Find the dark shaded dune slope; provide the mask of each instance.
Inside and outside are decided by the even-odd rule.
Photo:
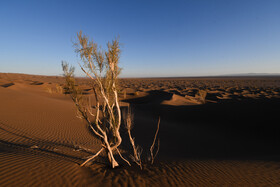
[[[160,104],[165,100],[171,98],[171,95],[162,93],[157,99],[152,99],[157,94],[155,92],[144,98],[139,98],[128,100],[135,112],[135,131],[144,133],[152,130],[156,125],[156,119],[160,115],[162,123],[160,132],[161,142],[161,156],[168,155],[174,155],[186,158],[243,159],[279,160],[280,152],[277,148],[280,144],[278,117],[280,110],[280,99],[249,99],[241,101],[235,100],[228,100],[217,103],[210,103],[203,105],[195,105],[173,106]],[[145,122],[144,117],[149,116],[151,122]],[[144,139],[142,144],[148,145]]]

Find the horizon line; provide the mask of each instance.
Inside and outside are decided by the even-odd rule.
[[[142,78],[147,79],[151,79],[156,78],[154,79],[164,78],[162,79],[171,78],[206,78],[225,77],[265,77],[280,77],[280,73],[235,73],[233,74],[226,74],[208,75],[189,75],[183,76],[133,76],[135,77],[128,76],[121,77],[123,76],[121,76],[118,78],[123,79],[135,79],[139,78],[140,79]],[[0,72],[0,74],[18,74],[34,76],[40,76],[59,77],[63,77],[63,75],[62,74],[58,75],[54,75],[36,74],[23,73],[5,72]],[[86,76],[74,76],[77,78],[90,78],[85,75]]]

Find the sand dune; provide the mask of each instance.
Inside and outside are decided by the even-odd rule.
[[[76,110],[68,95],[61,94],[57,88],[63,83],[63,79],[59,77],[38,76],[18,74],[0,74],[0,180],[1,186],[222,186],[275,186],[280,185],[279,148],[280,139],[278,135],[279,129],[275,121],[279,119],[275,113],[279,113],[280,78],[222,79],[124,79],[120,80],[122,91],[126,88],[126,94],[121,94],[124,105],[129,102],[135,113],[135,126],[132,133],[136,136],[136,143],[141,145],[144,149],[143,156],[146,154],[152,140],[158,117],[161,116],[161,124],[160,135],[161,145],[158,159],[153,166],[145,164],[143,171],[136,167],[128,167],[123,162],[121,167],[113,170],[108,167],[105,155],[96,159],[90,167],[83,167],[79,166],[87,157],[99,150],[98,141],[94,139],[82,121],[76,117]],[[207,104],[202,104],[193,99],[198,89],[207,89]],[[84,93],[89,95],[93,92],[88,85],[86,79],[78,79],[79,83],[83,86]],[[124,139],[123,148],[129,148]],[[124,137],[127,135],[122,131]]]
[[[179,104],[179,106],[182,105],[190,105],[199,104],[199,103],[195,98],[190,96],[188,97],[184,97],[179,95],[173,94],[172,95],[172,96],[170,100],[163,101],[161,104],[170,105],[178,106]]]

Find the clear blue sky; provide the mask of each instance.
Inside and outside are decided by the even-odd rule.
[[[0,72],[12,72],[33,74],[56,75],[61,74],[61,60],[65,60],[72,64],[76,64],[78,60],[73,48],[72,44],[77,32],[81,30],[105,48],[106,42],[119,35],[123,51],[120,65],[123,69],[122,77],[163,76],[195,76],[243,73],[280,73],[280,0],[274,0],[171,0],[167,1],[161,0],[157,1],[147,0],[131,0],[123,1],[119,0],[65,1],[54,0],[18,1],[8,0],[10,1],[0,1]],[[78,75],[82,72],[77,70]]]

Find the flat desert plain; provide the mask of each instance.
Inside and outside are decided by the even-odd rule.
[[[109,167],[105,155],[96,158],[89,167],[80,167],[87,157],[97,152],[101,148],[98,140],[94,138],[84,122],[77,118],[76,108],[68,95],[63,93],[64,77],[0,73],[0,186],[280,186],[280,139],[279,132],[280,98],[280,77],[221,77],[187,78],[120,79],[120,98],[123,110],[130,104],[134,114],[134,126],[132,133],[137,144],[143,148],[142,158],[144,159],[143,171],[135,165],[129,167],[116,156],[121,166],[115,169]],[[160,146],[159,153],[153,165],[144,162],[151,146],[159,116],[161,120],[159,132]],[[88,79],[79,77],[78,81],[85,96],[92,96],[92,91]],[[124,138],[120,150],[132,150],[126,139],[127,135],[126,130],[120,130]],[[124,157],[129,158],[129,152],[123,152]],[[201,93],[207,92],[205,99]]]

